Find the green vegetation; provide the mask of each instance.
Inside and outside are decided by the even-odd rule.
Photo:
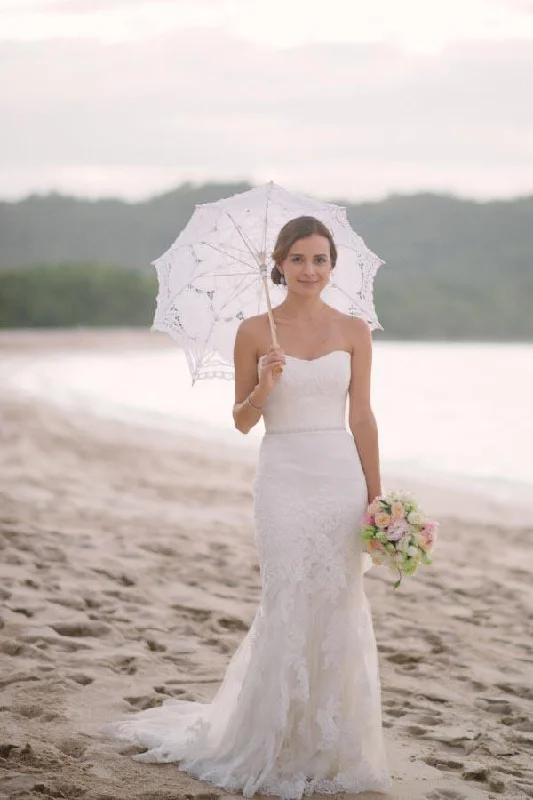
[[[0,271],[0,328],[23,327],[49,327],[138,325],[149,326],[152,320],[157,283],[155,274],[105,265],[64,264],[60,265],[40,265]]]
[[[376,337],[419,339],[533,340],[533,197],[497,202],[478,203],[440,195],[422,194],[413,196],[394,196],[376,203],[346,204],[348,217],[365,242],[387,262],[378,272],[375,285],[375,302],[384,331]],[[251,188],[247,183],[194,185],[187,183],[170,193],[137,204],[111,199],[93,201],[57,195],[33,196],[14,203],[0,203],[0,327],[25,327],[91,325],[149,325],[152,319],[157,287],[151,261],[167,249],[187,222],[196,205]]]

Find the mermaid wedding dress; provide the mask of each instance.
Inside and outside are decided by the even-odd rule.
[[[248,798],[256,792],[294,799],[313,793],[387,791],[391,786],[382,732],[380,687],[376,647],[370,609],[362,584],[368,557],[363,552],[356,532],[367,503],[366,485],[355,443],[345,424],[347,391],[350,379],[350,354],[337,350],[310,361],[287,356],[283,373],[264,408],[265,435],[261,444],[255,483],[255,533],[262,583],[261,600],[252,625],[232,658],[218,692],[209,704],[168,698],[161,707],[147,709],[104,726],[104,732],[149,748],[134,759],[147,762],[179,762],[179,769],[229,791],[239,791]]]

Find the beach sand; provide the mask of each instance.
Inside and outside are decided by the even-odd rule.
[[[73,798],[113,800],[220,797],[224,793],[179,771],[175,765],[145,765],[130,759],[140,749],[100,736],[98,726],[133,710],[156,706],[168,697],[206,700],[214,694],[227,664],[251,622],[261,592],[252,525],[252,480],[254,455],[164,432],[66,411],[18,394],[0,383],[0,798]],[[380,656],[384,724],[394,786],[389,798],[444,800],[493,797],[533,798],[533,528],[493,507],[465,494],[413,484],[429,514],[438,514],[441,525],[434,563],[393,591],[391,574],[375,566],[365,577]],[[162,347],[162,339],[143,333],[77,332],[57,334],[13,333],[0,335],[0,374],[43,353],[98,347]],[[366,792],[360,800],[385,796]]]

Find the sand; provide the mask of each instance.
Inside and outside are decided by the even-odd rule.
[[[161,346],[161,338],[123,331],[112,335],[87,332],[42,335],[29,332],[0,335],[0,799],[53,797],[110,800],[219,797],[223,792],[190,778],[173,765],[145,765],[130,759],[138,749],[100,736],[98,726],[129,711],[157,705],[166,697],[207,699],[213,695],[230,658],[250,624],[261,592],[252,528],[252,454],[232,452],[184,437],[65,411],[18,395],[1,383],[1,373],[43,353],[90,347]],[[384,725],[394,782],[391,798],[445,800],[494,797],[533,798],[533,580],[533,528],[495,507],[480,503],[479,498],[416,484],[427,513],[439,515],[441,526],[435,564],[393,591],[389,572],[375,566],[365,577],[380,655]],[[385,796],[366,792],[360,800]]]

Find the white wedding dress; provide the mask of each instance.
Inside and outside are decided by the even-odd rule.
[[[391,785],[382,732],[380,687],[376,646],[369,606],[362,586],[368,556],[362,553],[357,530],[367,503],[366,485],[355,443],[345,424],[347,391],[350,379],[350,354],[339,349],[311,361],[288,356],[283,373],[263,409],[266,433],[262,441],[255,483],[255,532],[262,582],[262,596],[253,623],[228,666],[222,685],[211,703],[167,699],[162,706],[141,711],[104,727],[104,732],[149,748],[134,759],[147,762],[179,762],[179,769],[229,791],[240,791],[248,798],[257,792],[291,799],[314,793],[387,791]]]

